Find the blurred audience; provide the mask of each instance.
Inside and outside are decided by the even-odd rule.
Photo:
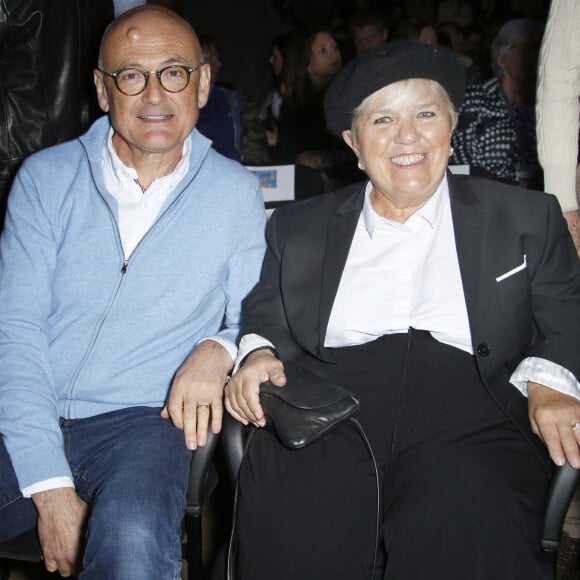
[[[401,22],[397,30],[397,38],[411,40],[424,44],[434,45],[438,44],[438,39],[436,30],[432,22],[428,20],[420,20],[408,19]]]
[[[524,18],[509,21],[502,26],[492,42],[491,51],[492,65],[497,77],[468,87],[457,127],[452,139],[453,152],[452,163],[468,164],[475,170],[504,181],[538,189],[543,187],[536,149],[534,104],[538,53],[544,27],[543,23],[532,19]]]
[[[466,27],[472,23],[473,12],[471,4],[472,3],[461,0],[442,0],[437,7],[437,22],[443,22],[452,21],[456,23],[461,27]]]
[[[206,105],[200,109],[196,128],[203,134],[211,140],[213,148],[218,152],[231,159],[247,164],[260,164],[270,162],[271,156],[267,143],[266,132],[260,118],[259,106],[240,92],[231,88],[222,86],[218,83],[219,75],[222,65],[220,50],[214,38],[208,35],[198,34],[202,51],[204,62],[209,63],[211,72],[211,82],[209,95]]]
[[[455,21],[450,20],[441,22],[436,25],[438,44],[449,47],[454,51],[465,70],[466,74],[466,82],[468,85],[482,81],[481,73],[478,67],[474,62],[472,58],[465,53],[465,36],[463,28]]]

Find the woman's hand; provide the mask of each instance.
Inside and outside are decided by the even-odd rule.
[[[569,231],[574,242],[577,251],[580,258],[580,210],[572,210],[563,214],[567,222]]]
[[[528,404],[530,420],[533,432],[539,436],[547,447],[551,457],[555,464],[561,466],[567,461],[576,469],[580,469],[580,428],[572,429],[580,420],[580,402],[573,397],[537,383],[528,382]]]
[[[245,363],[228,382],[225,389],[225,406],[228,412],[237,420],[246,425],[251,422],[257,427],[262,427],[267,423],[259,400],[259,388],[261,383],[268,381],[277,386],[282,387],[286,384],[286,379],[283,365],[269,349],[261,349],[253,352],[248,356]]]

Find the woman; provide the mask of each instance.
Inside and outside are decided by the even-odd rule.
[[[544,25],[534,20],[525,18],[508,21],[500,28],[491,45],[492,66],[497,77],[469,87],[461,111],[460,121],[452,141],[454,149],[453,163],[468,164],[484,171],[492,177],[508,182],[538,189],[543,188],[536,147],[534,105],[538,56]]]
[[[268,248],[261,279],[246,301],[239,357],[243,364],[226,387],[226,408],[237,420],[263,427],[265,420],[258,396],[259,381],[268,380],[285,389],[284,362],[291,361],[353,392],[361,400],[357,418],[367,437],[372,456],[353,423],[347,423],[301,451],[286,450],[269,431],[258,428],[240,472],[237,534],[239,579],[410,580],[429,578],[498,580],[553,577],[551,563],[538,546],[544,500],[552,469],[542,439],[554,461],[580,467],[580,362],[577,349],[580,337],[580,267],[555,198],[491,181],[446,173],[451,139],[464,89],[464,70],[449,49],[399,40],[365,52],[343,70],[328,90],[324,106],[330,131],[343,136],[369,178],[367,182],[276,211],[268,224]]]
[[[271,53],[268,61],[272,68],[273,82],[272,89],[262,104],[260,111],[260,118],[266,130],[268,143],[271,149],[275,152],[278,136],[278,131],[277,126],[283,101],[283,97],[280,91],[280,81],[285,64],[285,57],[292,34],[291,32],[286,32],[277,36],[273,39]]]
[[[294,163],[298,155],[307,151],[337,148],[340,143],[327,132],[324,121],[323,100],[326,88],[341,69],[342,63],[336,40],[326,28],[319,27],[311,29],[298,31],[289,44],[280,81],[283,100],[278,119],[278,139],[276,151],[278,163]]]

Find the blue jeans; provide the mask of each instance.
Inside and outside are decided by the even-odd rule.
[[[129,580],[178,580],[181,576],[181,526],[184,514],[191,452],[185,446],[183,432],[174,427],[170,421],[162,419],[158,408],[136,407],[78,420],[61,420],[65,450],[73,475],[78,494],[90,507],[81,580]],[[35,527],[37,514],[31,499],[22,498],[11,463],[3,443],[0,438],[0,541],[19,535]]]

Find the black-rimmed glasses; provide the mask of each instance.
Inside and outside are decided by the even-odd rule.
[[[188,86],[191,74],[201,67],[203,62],[194,67],[190,67],[185,65],[170,65],[159,70],[146,72],[136,68],[125,68],[112,72],[108,72],[98,69],[102,74],[112,77],[116,87],[121,93],[129,96],[135,96],[143,92],[147,85],[150,75],[154,74],[158,79],[162,87],[167,91],[171,93],[177,93],[182,91]]]

